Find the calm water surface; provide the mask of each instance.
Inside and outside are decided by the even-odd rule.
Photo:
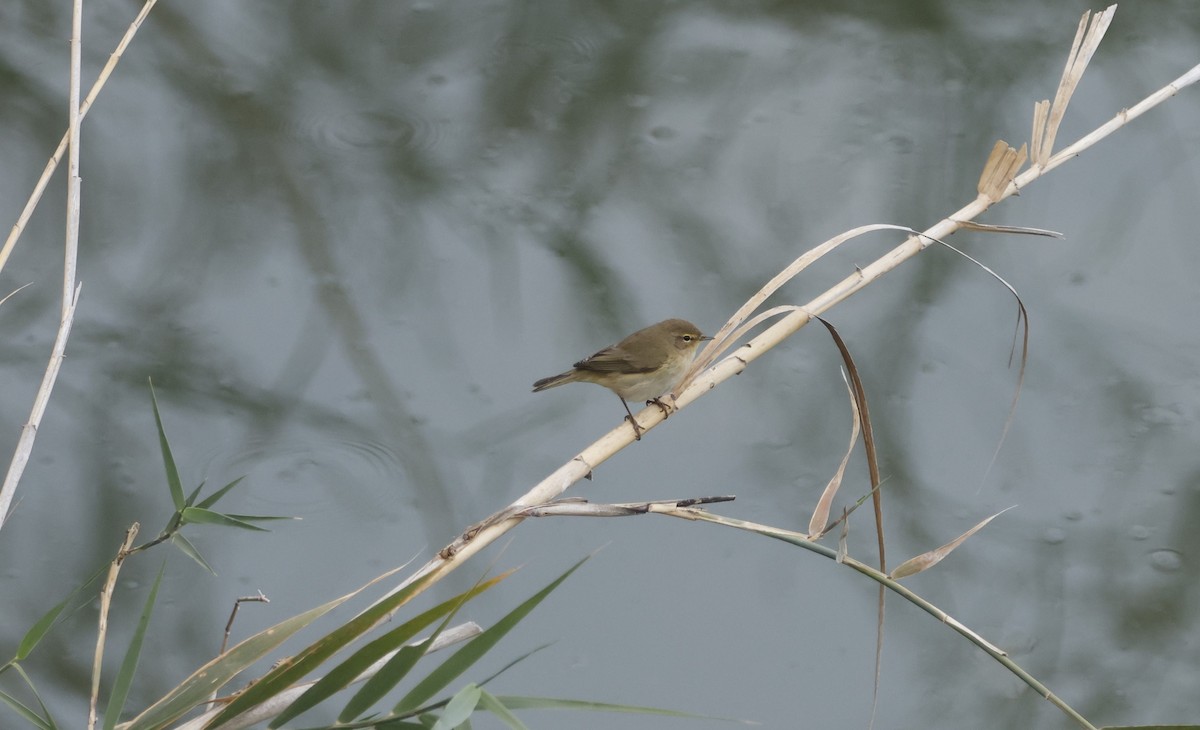
[[[248,479],[224,504],[230,512],[300,516],[266,534],[189,529],[217,578],[168,547],[124,569],[110,643],[114,669],[161,558],[169,569],[130,707],[149,704],[216,652],[232,598],[264,590],[272,604],[243,609],[236,638],[326,601],[415,556],[423,560],[467,525],[505,505],[620,420],[620,403],[599,388],[579,386],[532,396],[529,384],[645,324],[678,315],[714,332],[743,300],[802,251],[845,229],[878,221],[924,228],[968,201],[993,140],[1026,141],[1033,102],[1053,94],[1083,3],[891,2],[883,3],[162,2],[155,8],[84,125],[81,302],[66,361],[11,518],[0,533],[0,653],[8,655],[26,628],[109,558],[132,521],[151,537],[170,515],[146,384],[152,377],[186,485]],[[1016,311],[1007,291],[950,253],[932,249],[830,313],[858,359],[870,395],[883,465],[891,562],[942,544],[994,511],[1017,505],[933,571],[908,584],[994,642],[1098,725],[1200,720],[1200,530],[1200,288],[1195,214],[1200,175],[1200,95],[1194,87],[988,214],[984,220],[1063,231],[1060,240],[959,234],[954,241],[1013,283],[1031,313],[1031,351],[1019,406],[992,468],[1018,374],[1007,363]],[[788,728],[865,727],[871,712],[875,586],[811,554],[733,531],[649,518],[528,522],[439,592],[465,588],[488,565],[525,568],[466,617],[489,623],[583,555],[605,548],[500,646],[484,673],[549,640],[554,644],[496,680],[497,691],[663,706]],[[723,513],[799,530],[840,458],[850,428],[837,353],[825,335],[811,327],[614,459],[571,493],[604,502],[736,493]],[[1061,728],[1065,718],[969,644],[909,605],[889,600],[877,728]],[[0,219],[13,221],[64,127],[69,3],[11,0],[0,6]],[[26,417],[58,323],[64,183],[57,178],[0,278],[0,295],[34,282],[0,307],[0,445],[8,454]],[[1072,141],[1200,62],[1200,5],[1183,0],[1123,5],[1069,111],[1059,145]],[[87,604],[47,640],[27,666],[63,726],[82,724],[97,610]],[[92,0],[85,14],[85,85],[90,83],[136,11],[136,3]],[[880,235],[853,243],[777,295],[798,305],[896,243]],[[533,727],[729,727],[710,721],[526,714]],[[874,559],[868,516],[851,521],[851,554]],[[861,460],[847,473],[847,501],[868,490]],[[6,675],[0,689],[29,697]],[[0,727],[22,723],[5,707]]]

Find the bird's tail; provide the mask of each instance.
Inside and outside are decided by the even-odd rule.
[[[538,392],[568,383],[576,381],[576,371],[571,370],[549,377],[538,380],[533,385],[533,392]]]

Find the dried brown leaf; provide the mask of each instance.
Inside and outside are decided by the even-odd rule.
[[[861,423],[860,413],[854,391],[844,370],[843,378],[849,393],[852,418],[852,427],[848,447],[838,468],[824,490],[810,519],[809,532],[809,539],[817,539],[825,532],[833,499],[841,485],[848,462],[852,454],[860,433]]]
[[[969,530],[945,545],[917,556],[906,561],[893,570],[889,577],[898,580],[924,571],[937,564],[969,538],[997,517],[1013,507],[1009,507],[981,521]]]
[[[989,198],[993,203],[999,201],[1027,158],[1026,148],[1023,144],[1019,151],[1011,147],[1003,140],[997,140],[986,162],[977,186],[977,191]]]

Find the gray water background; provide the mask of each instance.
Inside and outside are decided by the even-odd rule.
[[[26,627],[108,559],[133,520],[151,537],[170,515],[146,384],[152,378],[186,486],[248,478],[221,506],[230,511],[301,516],[265,535],[216,528],[187,530],[219,575],[214,578],[168,547],[123,571],[108,652],[114,668],[161,559],[169,566],[130,708],[145,707],[214,654],[232,599],[264,590],[272,604],[242,610],[235,640],[327,600],[412,557],[423,560],[467,525],[505,505],[620,420],[620,403],[592,385],[531,395],[529,384],[645,324],[678,315],[714,332],[744,299],[801,252],[843,230],[878,221],[924,228],[968,201],[993,141],[1026,142],[1034,101],[1052,96],[1084,3],[942,1],[878,3],[160,2],[84,124],[80,307],[65,364],[0,545],[0,652],[8,656]],[[1200,247],[1195,223],[1200,172],[1200,95],[1193,87],[988,214],[984,221],[1062,230],[1066,240],[959,234],[953,240],[1017,287],[1031,314],[1031,353],[1016,416],[991,471],[1017,377],[1007,363],[1015,318],[1013,299],[981,272],[947,251],[930,250],[830,312],[863,369],[880,448],[891,562],[942,544],[994,511],[1017,505],[911,587],[987,637],[1097,724],[1200,721],[1200,422]],[[876,586],[817,556],[743,533],[647,516],[636,520],[532,520],[453,578],[435,597],[465,588],[490,565],[523,570],[464,614],[487,625],[583,555],[604,548],[501,645],[475,679],[543,642],[554,644],[496,680],[493,691],[672,707],[786,728],[865,727],[871,711]],[[810,327],[617,457],[569,493],[605,502],[736,493],[721,513],[799,530],[844,450],[850,422],[835,349],[823,331]],[[1061,714],[968,643],[907,603],[889,599],[877,728],[1060,728]],[[7,232],[65,126],[69,2],[10,0],[0,7],[0,216]],[[61,170],[0,279],[0,294],[34,283],[0,307],[0,444],[10,453],[50,351],[60,303],[64,186]],[[1123,4],[1066,117],[1060,147],[1161,87],[1200,60],[1200,4],[1183,1]],[[97,614],[93,603],[57,630],[28,665],[60,723],[82,724]],[[897,242],[879,233],[847,247],[780,292],[775,301],[800,304]],[[85,89],[135,14],[138,3],[92,0],[85,10]],[[725,722],[526,713],[532,727],[730,727]],[[851,523],[850,553],[873,560],[871,520],[861,511]],[[846,501],[868,490],[861,457],[847,473]],[[0,707],[0,728],[22,723]]]

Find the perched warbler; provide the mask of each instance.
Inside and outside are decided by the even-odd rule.
[[[629,409],[627,400],[654,402],[667,414],[670,410],[659,398],[677,386],[693,360],[701,341],[713,339],[703,335],[696,326],[682,319],[668,319],[635,332],[616,344],[605,348],[574,364],[571,370],[536,381],[533,385],[533,393],[569,383],[578,382],[594,383],[608,388],[621,399],[635,433],[635,439],[640,440],[642,430]]]

